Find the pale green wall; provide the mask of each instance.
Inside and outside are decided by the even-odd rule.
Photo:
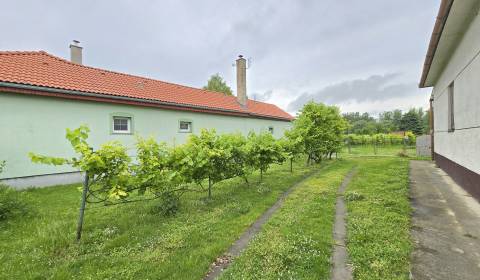
[[[252,130],[257,132],[268,129],[269,126],[274,126],[274,137],[282,137],[284,130],[290,126],[289,122],[228,116],[157,109],[144,107],[72,100],[48,97],[42,97],[17,94],[9,94],[0,92],[0,125],[1,129],[0,146],[0,160],[7,160],[7,166],[0,178],[9,178],[74,171],[66,167],[57,167],[31,163],[27,154],[33,152],[54,156],[67,157],[73,155],[72,149],[65,138],[65,128],[75,128],[82,124],[87,124],[91,130],[89,141],[95,147],[107,141],[114,140],[119,140],[132,149],[136,137],[132,135],[111,135],[110,120],[112,114],[118,112],[133,115],[134,131],[143,136],[153,136],[160,141],[165,141],[171,145],[175,140],[176,144],[183,143],[190,133],[178,133],[178,123],[180,119],[192,120],[193,133],[197,133],[203,128],[215,128],[219,133],[234,132],[240,132],[245,134]],[[133,148],[130,153],[134,155]]]

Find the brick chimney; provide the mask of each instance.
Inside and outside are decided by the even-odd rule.
[[[237,81],[237,99],[240,104],[244,107],[248,106],[247,105],[247,101],[246,78],[246,61],[241,54],[238,58],[236,61]]]
[[[79,46],[80,42],[76,40],[72,40],[74,41],[70,44],[70,46],[71,62],[82,65],[82,50],[83,48]]]

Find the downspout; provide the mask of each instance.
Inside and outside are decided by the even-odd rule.
[[[429,122],[430,128],[431,146],[431,156],[432,160],[435,160],[434,138],[434,105],[433,107],[434,99],[433,94],[432,92],[429,102],[430,100],[430,107]]]

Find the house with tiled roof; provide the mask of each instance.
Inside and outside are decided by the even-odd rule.
[[[171,145],[182,144],[190,134],[199,132],[203,128],[214,128],[220,133],[239,132],[245,134],[251,131],[269,131],[277,137],[281,137],[284,131],[289,128],[293,117],[275,105],[248,99],[246,89],[246,60],[241,56],[236,60],[237,78],[237,96],[228,96],[220,93],[82,65],[82,49],[76,42],[70,45],[71,61],[54,56],[43,51],[23,52],[0,51],[0,125],[2,132],[0,139],[0,160],[6,160],[7,164],[0,178],[3,182],[20,188],[33,185],[40,186],[80,181],[80,173],[68,167],[60,167],[32,164],[27,156],[30,151],[57,156],[72,156],[73,152],[65,138],[65,129],[87,124],[91,130],[89,140],[94,147],[111,140],[119,140],[127,146],[134,146],[135,134],[146,137],[152,136]]]

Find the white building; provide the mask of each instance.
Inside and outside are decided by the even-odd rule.
[[[150,136],[171,145],[182,144],[190,134],[213,128],[219,133],[243,133],[268,131],[278,138],[283,136],[285,130],[289,128],[293,117],[275,105],[248,99],[246,83],[246,60],[241,56],[236,60],[237,76],[237,96],[228,96],[221,93],[174,84],[157,80],[90,67],[82,64],[82,48],[74,43],[71,47],[71,62],[42,51],[26,52],[0,51],[0,125],[2,132],[0,139],[0,161],[6,160],[6,167],[0,175],[0,182],[19,188],[31,186],[42,186],[75,182],[82,179],[78,171],[68,166],[52,166],[31,163],[28,152],[64,157],[71,157],[75,155],[65,136],[65,128],[76,128],[83,124],[88,125],[91,131],[88,141],[95,148],[108,141],[118,140],[128,147],[134,147],[135,135]]]
[[[433,153],[436,163],[471,194],[480,200],[480,19],[479,14],[480,0],[442,0],[441,5],[429,46],[419,87],[433,87],[431,98],[431,106],[433,110],[433,134]]]

